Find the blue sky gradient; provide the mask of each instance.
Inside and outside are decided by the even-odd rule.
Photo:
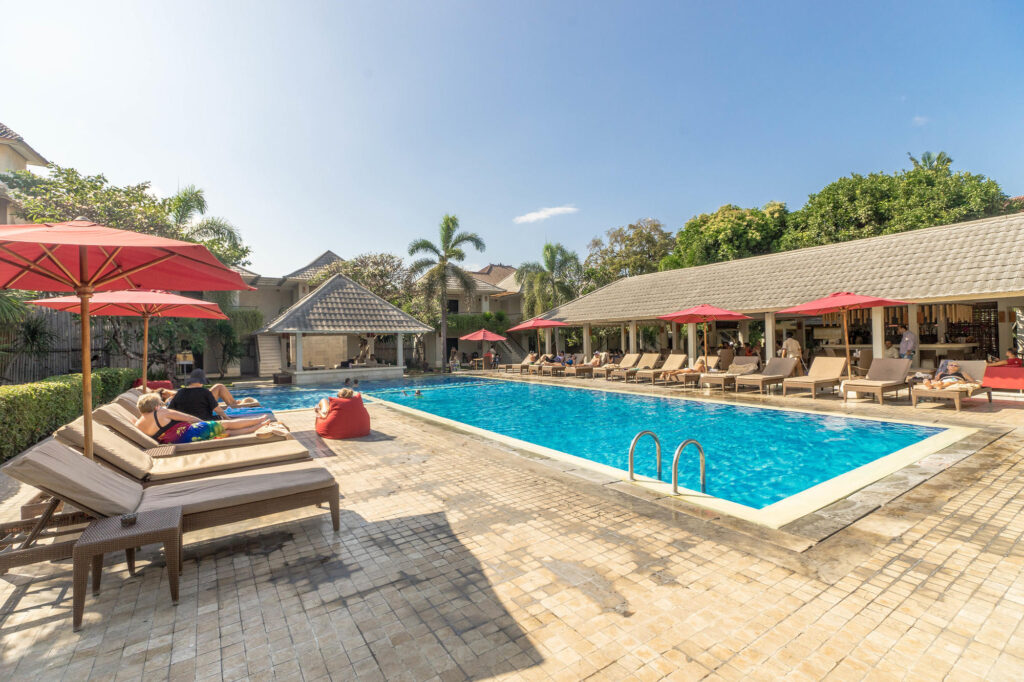
[[[752,206],[779,199],[796,208],[824,184],[849,173],[906,168],[906,152],[946,150],[960,168],[992,176],[1011,194],[1024,194],[1024,88],[1019,86],[1024,59],[1024,6],[1019,3],[800,3],[408,2],[16,3],[4,7],[5,84],[0,118],[51,160],[125,184],[149,179],[163,196],[190,182],[206,190],[212,213],[236,223],[254,249],[252,269],[270,275],[287,273],[329,248],[345,257],[371,251],[403,252],[412,238],[435,235],[440,215],[451,211],[488,243],[486,254],[470,253],[470,265],[538,259],[543,240],[558,240],[583,255],[592,236],[643,217],[657,217],[674,231],[693,215],[729,203]],[[515,223],[514,218],[549,206],[578,209],[535,222]]]

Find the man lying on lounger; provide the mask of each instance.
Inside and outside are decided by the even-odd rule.
[[[244,419],[231,419],[219,421],[208,421],[165,407],[157,393],[147,393],[139,398],[137,405],[141,415],[134,424],[146,434],[161,444],[174,444],[210,440],[227,436],[253,433],[270,422],[270,416]]]
[[[259,407],[258,402],[251,398],[245,398],[240,401],[235,399],[228,389],[222,384],[215,384],[210,389],[205,388],[206,376],[202,369],[196,368],[190,374],[185,387],[175,391],[160,388],[157,392],[162,400],[167,402],[168,408],[188,414],[205,421],[233,418],[219,406],[219,401],[223,401],[228,407]]]
[[[938,371],[934,379],[925,380],[922,384],[925,388],[932,389],[940,389],[949,388],[955,385],[963,383],[979,383],[965,372],[961,371],[958,361],[947,361],[946,371]]]
[[[664,372],[663,376],[666,378],[677,379],[682,375],[702,374],[708,372],[704,356],[702,356],[697,359],[693,368],[686,368]]]

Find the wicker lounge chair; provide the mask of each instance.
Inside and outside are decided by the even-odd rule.
[[[497,369],[506,373],[521,373],[521,367],[530,365],[529,363],[525,358],[519,363],[507,363],[498,365]]]
[[[884,404],[883,396],[887,393],[894,393],[898,396],[899,390],[906,388],[909,392],[907,377],[911,361],[907,359],[875,358],[866,377],[846,381],[842,384],[841,391],[845,401],[851,392],[868,393],[877,397],[879,404]]]
[[[162,446],[144,449],[134,442],[124,438],[102,424],[96,424],[93,431],[94,457],[105,465],[146,485],[176,481],[297,461],[311,460],[310,452],[294,438],[236,447],[231,446],[198,452],[175,453],[172,447]],[[57,430],[54,435],[57,440],[80,451],[84,451],[84,438],[83,419],[79,418]]]
[[[690,387],[695,387],[699,384],[702,373],[698,372],[686,372],[688,373],[676,375],[670,379],[666,376],[662,376],[667,386],[671,383],[681,383],[683,388]],[[694,366],[699,362],[702,357],[704,358],[706,367],[709,371],[718,368],[719,356],[715,355],[713,356],[701,356],[694,362]]]
[[[759,357],[753,356],[739,356],[732,359],[728,369],[724,372],[701,374],[699,380],[699,386],[704,387],[718,386],[724,390],[731,384],[734,384],[738,376],[745,374],[754,374],[760,361]]]
[[[820,389],[831,387],[838,387],[842,381],[846,365],[846,357],[827,357],[819,356],[814,359],[806,376],[788,377],[783,380],[783,397],[792,389],[809,389],[812,400],[816,398]]]
[[[759,393],[763,393],[767,387],[770,392],[770,387],[774,385],[781,385],[785,379],[791,375],[797,362],[798,358],[771,358],[762,372],[738,376],[734,382],[735,390],[739,390],[740,386],[750,386],[757,387]]]
[[[594,377],[603,376],[607,379],[610,373],[619,369],[635,367],[640,358],[640,354],[634,353],[630,353],[623,356],[619,363],[608,363],[597,368],[593,371]]]
[[[654,369],[641,369],[637,371],[634,377],[635,381],[638,381],[650,379],[652,384],[656,383],[656,379],[662,376],[665,372],[678,370],[684,367],[688,356],[684,353],[673,353],[668,356],[660,368]]]
[[[920,385],[911,386],[911,394],[912,404],[915,408],[920,398],[930,398],[953,401],[956,411],[960,411],[963,398],[970,398],[980,395],[987,395],[988,402],[992,403],[992,388],[973,384],[967,384],[962,388],[930,389]],[[987,365],[984,360],[978,361],[958,361],[961,371],[979,384],[983,378]],[[940,370],[945,371],[945,365],[941,365]]]
[[[660,353],[644,353],[633,367],[622,367],[611,372],[610,374],[606,375],[606,379],[622,378],[625,382],[635,375],[635,373],[641,369],[653,369],[660,358]]]
[[[581,364],[575,364],[565,369],[565,376],[584,377],[594,378],[594,370],[601,365],[594,366],[588,363]],[[600,357],[602,362],[603,362],[606,357],[603,353]]]
[[[6,541],[14,542],[8,534],[18,534],[20,546],[0,554],[0,572],[43,561],[63,559],[71,556],[74,539],[60,540],[77,531],[91,519],[172,507],[182,507],[184,532],[219,526],[312,505],[329,504],[333,529],[340,529],[338,484],[329,470],[311,462],[302,462],[237,473],[148,487],[86,458],[70,447],[49,437],[3,465],[0,471],[53,497],[43,514],[35,519],[0,525]],[[64,502],[81,511],[54,514],[59,502]],[[40,539],[53,539],[50,544],[39,544]]]

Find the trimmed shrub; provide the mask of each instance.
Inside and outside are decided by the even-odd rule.
[[[8,459],[50,435],[54,431],[82,414],[81,389],[81,374],[48,377],[40,381],[24,384],[0,386],[0,462]],[[117,395],[126,390],[139,375],[139,369],[97,369],[92,373],[93,407],[112,401]]]

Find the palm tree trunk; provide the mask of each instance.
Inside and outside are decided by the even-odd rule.
[[[441,340],[440,338],[442,361],[442,373],[447,365],[447,359],[448,355],[447,350],[447,292],[446,285],[442,285],[440,293],[440,311],[441,319],[440,326]]]

